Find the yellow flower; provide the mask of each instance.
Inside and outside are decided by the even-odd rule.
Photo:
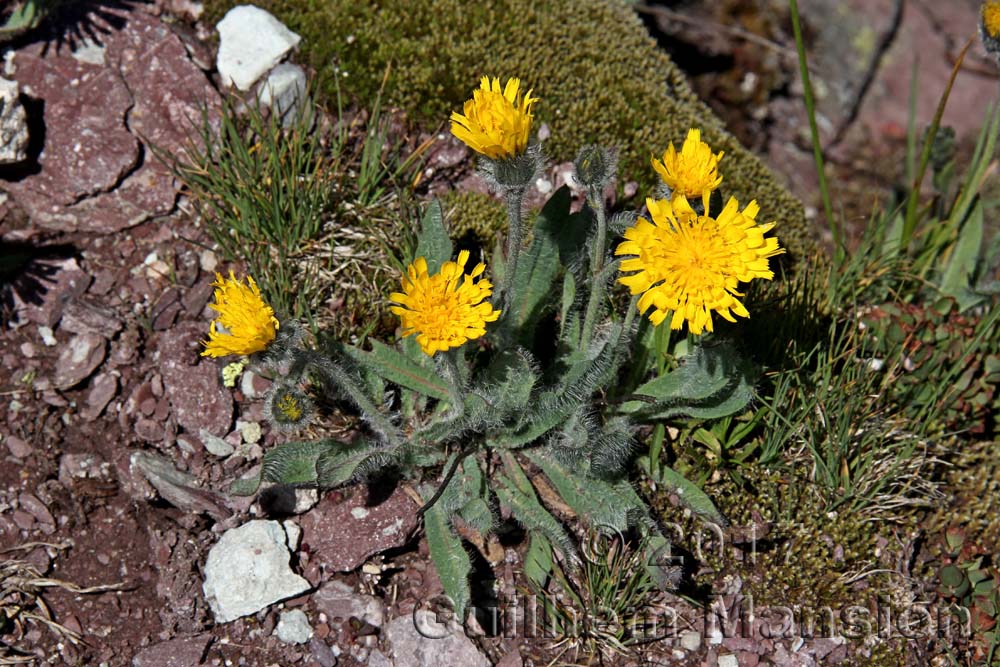
[[[272,308],[263,301],[258,287],[253,278],[248,276],[246,286],[231,273],[227,280],[217,273],[215,282],[214,303],[209,306],[219,313],[211,325],[208,341],[202,341],[205,348],[201,356],[223,357],[229,355],[249,355],[264,350],[275,338],[279,323]]]
[[[447,261],[436,275],[429,275],[426,259],[420,256],[409,266],[402,280],[403,293],[392,293],[389,298],[397,304],[390,309],[401,318],[403,337],[417,333],[417,341],[425,353],[430,355],[456,347],[485,334],[485,323],[496,321],[501,313],[485,301],[492,293],[492,284],[486,279],[475,280],[486,269],[483,263],[477,264],[469,275],[462,275],[470,253],[464,250],[459,253],[457,262]]]
[[[704,330],[713,331],[712,311],[734,323],[733,314],[748,318],[749,313],[739,299],[738,284],[756,278],[773,279],[767,258],[783,253],[776,238],[763,237],[776,223],[757,225],[755,218],[760,208],[754,200],[741,212],[735,199],[731,197],[719,216],[698,215],[682,195],[672,201],[646,199],[652,221],[641,218],[623,234],[626,240],[616,248],[615,255],[633,255],[621,263],[621,271],[637,271],[618,279],[635,295],[642,293],[637,305],[641,314],[654,307],[648,318],[656,326],[672,312],[671,329],[680,329],[686,320],[692,334],[701,334]],[[709,195],[706,191],[703,196],[704,208],[708,211]]]
[[[1000,39],[1000,1],[994,0],[990,0],[982,3],[981,12],[982,26],[986,35],[994,39]]]
[[[300,401],[294,396],[290,394],[284,394],[275,402],[275,406],[285,420],[291,422],[300,420],[304,412]]]
[[[531,107],[538,99],[532,97],[531,89],[523,96],[520,90],[520,79],[510,77],[501,91],[499,79],[483,76],[479,90],[474,91],[473,98],[465,102],[462,115],[454,111],[451,116],[451,132],[460,140],[479,153],[491,159],[505,159],[521,154],[526,150],[532,121]]]
[[[707,143],[701,141],[700,129],[690,129],[679,154],[672,143],[664,153],[661,160],[651,159],[652,165],[666,185],[670,188],[673,197],[681,195],[689,199],[700,198],[704,193],[713,191],[722,183],[722,177],[718,175],[718,164],[725,153],[713,154]]]

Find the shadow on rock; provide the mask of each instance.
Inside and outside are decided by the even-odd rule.
[[[75,256],[77,251],[72,245],[66,244],[51,245],[37,247],[25,242],[0,241],[0,322],[5,323],[15,307],[15,297],[24,304],[41,305],[47,292],[56,282],[55,276],[59,270],[58,264],[49,263],[55,260],[64,260]]]
[[[58,52],[65,47],[75,51],[79,46],[89,43],[103,47],[102,37],[114,31],[122,30],[127,22],[127,13],[137,7],[150,4],[150,0],[49,0],[45,4],[48,8],[48,15],[39,27],[21,36],[14,42],[16,47],[41,42],[45,43],[44,55],[51,47]]]

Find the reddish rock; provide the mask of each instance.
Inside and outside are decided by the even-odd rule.
[[[159,442],[165,440],[165,431],[162,424],[156,420],[144,417],[140,417],[135,423],[134,429],[137,436],[143,440],[150,442]]]
[[[30,514],[21,510],[15,510],[12,514],[12,518],[17,527],[23,530],[31,530],[35,525],[35,518]]]
[[[211,637],[207,635],[199,635],[194,637],[178,638],[163,642],[142,650],[134,656],[131,663],[132,667],[194,667],[203,664],[203,659]]]
[[[18,498],[21,509],[31,515],[37,522],[43,526],[43,530],[48,533],[54,530],[56,522],[53,516],[44,503],[34,495],[27,493],[21,493]],[[46,527],[52,530],[45,530]]]
[[[110,373],[103,373],[95,377],[92,383],[86,399],[86,405],[81,411],[81,416],[88,421],[92,421],[99,417],[106,407],[118,392],[118,378]]]
[[[202,71],[191,60],[181,39],[161,20],[141,11],[118,15],[120,25],[101,30],[102,58],[82,58],[69,49],[53,49],[42,41],[14,53],[15,76],[26,92],[44,103],[45,145],[39,158],[40,171],[5,186],[37,225],[65,231],[115,232],[172,211],[178,187],[168,168],[155,158],[150,145],[174,154],[183,149],[206,104],[213,118],[218,113],[219,97]]]
[[[855,154],[861,151],[862,156],[889,151],[901,143],[909,117],[910,88],[914,64],[919,64],[916,109],[918,133],[931,121],[959,50],[978,24],[979,0],[958,0],[946,3],[905,3],[898,27],[893,24],[893,0],[804,0],[800,3],[802,16],[813,34],[809,46],[811,76],[817,99],[819,130],[831,156],[844,163],[858,158]],[[799,81],[793,84],[794,97],[776,97],[767,102],[774,125],[768,130],[768,163],[785,177],[784,181],[793,193],[811,202],[818,187]],[[974,44],[958,74],[942,122],[955,128],[960,142],[974,137],[981,127],[985,113],[985,91],[995,85],[995,64],[986,58],[981,45]],[[866,90],[862,90],[878,48],[889,36],[888,48],[881,58]],[[830,143],[839,132],[843,135],[838,145]],[[865,97],[857,104],[862,91]]]
[[[14,436],[8,436],[3,439],[11,455],[18,459],[22,459],[26,458],[32,454],[34,450],[29,444],[22,439]]]
[[[302,516],[300,524],[303,532],[303,543],[316,560],[328,570],[350,571],[359,567],[370,557],[385,550],[403,545],[417,526],[416,503],[398,487],[387,500],[377,505],[366,506],[367,494],[364,487],[356,487],[349,492],[343,500],[334,502],[329,495],[311,510]]]
[[[117,316],[114,310],[102,305],[81,299],[77,299],[65,303],[61,324],[62,329],[77,333],[87,331],[99,334],[106,338],[110,339],[123,328],[123,323]]]
[[[74,386],[90,376],[103,361],[106,354],[106,340],[100,335],[93,333],[82,333],[75,336],[64,346],[57,362],[52,382],[60,389],[66,389]]]
[[[63,455],[59,461],[59,471],[58,476],[59,482],[68,488],[72,488],[79,479],[93,479],[106,481],[110,480],[110,466],[97,454],[85,454],[69,453]]]
[[[154,304],[150,312],[152,320],[152,328],[155,330],[166,330],[171,326],[181,310],[181,305],[179,302],[179,291],[175,288],[170,288],[163,292]]]
[[[139,141],[125,127],[125,113],[133,102],[123,79],[116,71],[76,60],[69,51],[48,49],[42,40],[14,54],[16,76],[26,94],[44,102],[45,146],[38,160],[41,168],[39,172],[8,186],[9,190],[34,219],[37,212],[52,215],[59,213],[57,207],[70,205],[84,197],[109,190],[139,163]]]
[[[205,308],[214,293],[214,288],[212,284],[212,280],[206,280],[189,289],[182,299],[182,303],[186,311],[193,315],[199,315]]]
[[[375,627],[381,627],[384,621],[384,611],[382,602],[373,596],[360,593],[342,581],[334,580],[325,584],[311,596],[316,609],[325,614],[331,622],[337,619],[344,624],[353,618],[369,624]]]
[[[15,309],[19,314],[20,319],[29,321],[43,326],[54,327],[62,317],[65,305],[85,292],[93,279],[82,270],[75,258],[61,260],[36,262],[33,270],[38,277],[39,287],[31,297],[25,297],[26,301],[15,291]]]
[[[200,341],[206,337],[206,327],[203,323],[194,322],[182,324],[160,335],[157,344],[156,358],[163,381],[165,391],[177,423],[189,433],[198,434],[203,428],[214,435],[230,433],[233,417],[233,400],[231,391],[222,386],[219,368],[214,362],[199,355]]]

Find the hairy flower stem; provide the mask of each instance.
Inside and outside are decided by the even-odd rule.
[[[329,359],[313,351],[299,349],[298,353],[303,361],[317,370],[330,382],[339,388],[348,400],[355,404],[365,421],[392,446],[397,446],[403,441],[396,428],[377,408],[367,396],[362,388],[341,366]]]
[[[656,357],[657,376],[662,376],[666,370],[666,354],[670,339],[670,330],[667,326],[661,325],[654,330],[654,345]],[[665,425],[657,422],[654,427],[649,454],[650,470],[654,479],[656,479],[660,468],[660,457],[665,436]]]
[[[441,371],[449,387],[450,398],[452,405],[450,411],[454,418],[460,417],[464,411],[463,386],[456,361],[455,356],[458,352],[456,348],[445,351],[439,358]]]
[[[603,201],[603,193],[596,188],[590,188],[588,192],[588,203],[595,213],[597,224],[597,229],[591,261],[591,287],[582,330],[580,348],[586,350],[591,340],[596,323],[598,307],[604,290],[599,285],[604,262],[605,246],[607,230],[606,214]]]
[[[525,187],[514,187],[506,190],[505,194],[509,223],[509,227],[506,245],[506,263],[504,271],[502,294],[504,316],[508,313],[512,303],[514,283],[517,269],[518,259],[522,243],[522,208],[525,191]]]

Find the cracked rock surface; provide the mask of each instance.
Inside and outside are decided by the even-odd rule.
[[[50,230],[110,233],[129,228],[151,218],[168,214],[174,207],[177,187],[168,169],[156,159],[150,146],[174,152],[182,149],[195,122],[200,122],[203,104],[215,115],[220,98],[204,73],[192,61],[179,36],[157,18],[141,12],[124,13],[124,27],[103,33],[101,47],[90,41],[56,47],[45,42],[34,43],[12,54],[13,76],[32,102],[44,128],[44,142],[33,173],[5,185],[7,190],[35,223]]]

